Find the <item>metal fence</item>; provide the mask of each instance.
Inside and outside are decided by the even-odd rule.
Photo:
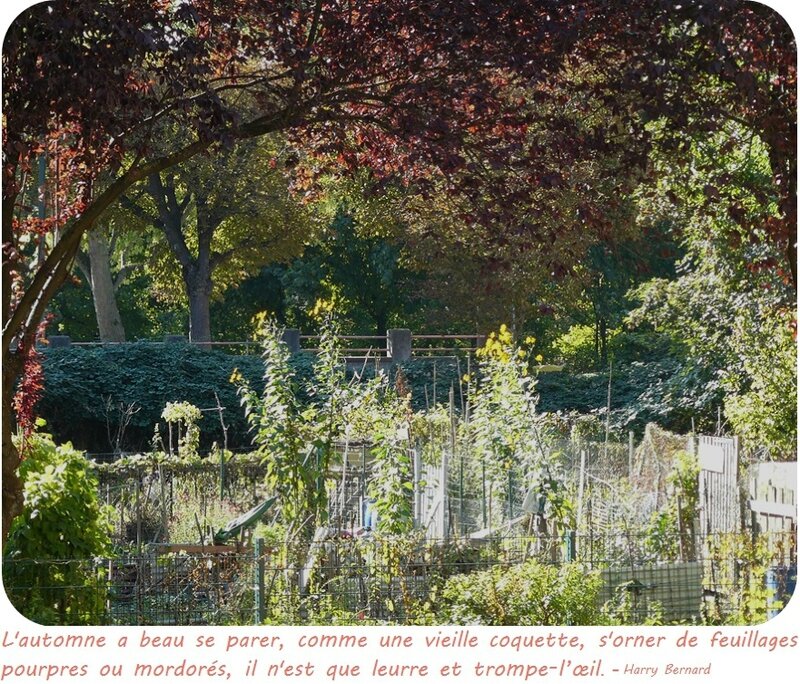
[[[251,455],[239,454],[232,460],[209,458],[193,463],[156,462],[143,457],[134,461],[98,466],[99,494],[113,511],[114,539],[119,543],[135,543],[138,551],[149,542],[201,542],[210,540],[214,530],[259,503],[270,494],[264,487],[265,466]],[[436,464],[418,448],[409,448],[406,456],[413,472],[413,508],[416,524],[432,539],[467,536],[486,530],[494,531],[525,514],[523,505],[531,487],[522,469],[516,465],[499,477],[489,475],[486,460],[469,448],[458,446],[441,448],[436,454]],[[585,509],[588,514],[578,517],[581,534],[590,523],[608,533],[617,512],[613,508],[621,501],[631,501],[632,493],[605,492],[628,470],[628,447],[623,444],[588,444],[578,448],[567,440],[553,447],[559,451],[567,487],[578,501],[578,512]],[[366,524],[370,502],[369,485],[374,465],[369,443],[337,444],[338,457],[328,473],[328,525],[351,531]],[[636,503],[637,510],[645,520],[651,508]]]
[[[555,536],[500,537],[430,541],[417,536],[389,539],[374,537],[320,537],[302,544],[267,546],[259,539],[251,549],[201,549],[196,552],[162,553],[155,545],[143,554],[88,560],[5,560],[4,577],[9,598],[23,615],[43,624],[183,625],[275,623],[288,624],[367,620],[406,623],[419,619],[418,612],[423,605],[434,621],[445,615],[437,598],[448,577],[500,567],[509,567],[534,559],[547,564],[579,563],[586,572],[598,571],[602,581],[598,599],[608,618],[638,625],[648,620],[676,623],[730,622],[750,625],[776,612],[792,593],[796,579],[796,548],[793,534],[759,536],[719,535],[694,539],[698,554],[690,561],[658,557],[647,537],[628,535],[577,535],[571,533]]]
[[[436,465],[424,479],[428,486],[436,485],[444,479],[447,483],[445,507],[446,520],[442,535],[463,536],[487,528],[501,526],[525,513],[524,504],[530,492],[530,480],[519,463],[506,469],[501,477],[493,475],[485,457],[466,444],[455,443],[443,459],[445,466]],[[615,508],[615,504],[631,500],[633,492],[627,491],[622,495],[614,491],[615,483],[629,474],[632,445],[614,442],[604,443],[593,442],[581,444],[565,439],[553,441],[546,449],[556,455],[553,459],[562,471],[564,484],[575,500],[578,522],[589,520],[580,513],[591,510],[594,527],[608,532],[608,522],[621,515]],[[644,506],[636,502],[643,520],[649,516],[652,506]]]
[[[366,358],[396,360],[406,360],[412,356],[461,356],[473,353],[485,344],[486,336],[474,333],[456,334],[418,334],[406,329],[391,329],[380,335],[339,335],[343,356],[350,358]],[[213,348],[236,354],[258,354],[262,345],[256,340],[220,340],[193,342],[182,335],[166,335],[162,340],[137,340],[137,344],[163,345],[180,343],[191,344],[208,349]],[[292,353],[304,351],[317,354],[321,336],[317,334],[303,334],[297,329],[284,329],[283,339]],[[104,347],[131,344],[130,342],[74,341],[67,335],[51,335],[46,343],[54,349],[73,346],[86,347]],[[402,351],[398,357],[398,349]]]
[[[120,545],[135,544],[138,551],[148,543],[172,541],[201,543],[209,541],[218,528],[268,497],[264,485],[265,466],[247,454],[239,454],[232,460],[209,458],[193,463],[160,462],[143,458],[134,461],[98,466],[98,495],[110,507],[114,541]]]
[[[149,554],[79,560],[17,560],[4,562],[4,577],[8,598],[24,616],[42,624],[143,625],[241,624],[253,621],[252,580],[255,560],[252,553],[235,554],[175,554],[164,556]]]

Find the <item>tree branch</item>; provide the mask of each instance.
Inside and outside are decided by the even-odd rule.
[[[146,223],[157,227],[162,228],[162,222],[160,218],[148,212],[136,202],[132,200],[126,195],[122,195],[119,200],[121,205],[139,219]]]
[[[124,282],[127,277],[138,268],[142,265],[139,264],[127,264],[119,269],[113,283],[113,288],[116,293],[119,288]]]
[[[74,261],[76,266],[80,270],[87,282],[91,283],[91,264],[87,253],[80,249],[76,252]]]
[[[222,252],[216,252],[211,254],[209,261],[211,270],[224,263],[229,259],[237,252],[243,249],[256,248],[260,248],[265,250],[275,246],[281,242],[278,238],[272,238],[259,240],[251,237],[243,240],[233,247]]]
[[[37,320],[30,315],[36,310],[43,310],[36,304],[44,298],[45,306],[56,290],[52,287],[53,277],[56,272],[63,273],[64,265],[71,264],[78,249],[83,234],[90,229],[102,213],[133,185],[150,175],[185,161],[208,147],[211,142],[205,141],[196,141],[176,151],[127,170],[94,200],[81,215],[65,227],[58,242],[54,246],[20,299],[10,316],[6,319],[3,329],[3,345],[4,355],[10,348],[13,340],[26,332],[26,326]]]
[[[211,146],[211,140],[197,140],[171,153],[145,163],[130,167],[103,191],[86,209],[83,213],[64,228],[60,238],[36,273],[12,312],[5,320],[3,330],[3,357],[10,350],[13,340],[26,333],[26,327],[37,320],[31,313],[44,310],[40,303],[47,304],[57,288],[53,287],[53,277],[56,272],[62,275],[59,287],[65,276],[63,270],[71,264],[79,247],[82,236],[107,209],[135,184],[151,176],[185,161]],[[235,138],[242,139],[253,138],[282,129],[298,120],[302,112],[285,110],[274,115],[259,117],[232,132]],[[11,225],[10,214],[5,211],[10,203],[8,197],[4,197],[3,230],[5,243],[6,224]],[[3,269],[4,280],[9,270],[4,260]]]

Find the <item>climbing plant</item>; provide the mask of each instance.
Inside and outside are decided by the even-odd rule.
[[[694,560],[696,551],[695,546],[695,520],[699,513],[699,466],[696,455],[683,451],[675,453],[675,462],[667,478],[667,487],[670,495],[666,507],[653,513],[646,531],[646,544],[659,560]]]
[[[200,439],[200,431],[197,422],[202,419],[202,412],[198,407],[188,402],[168,402],[160,416],[167,422],[169,438],[169,453],[173,454],[173,433],[177,438],[177,454],[179,458],[188,459],[197,458]]]

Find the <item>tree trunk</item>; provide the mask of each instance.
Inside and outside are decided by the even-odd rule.
[[[116,299],[114,285],[110,267],[110,254],[108,241],[101,228],[89,231],[88,236],[90,271],[90,281],[100,340],[104,342],[125,342],[126,338]]]
[[[12,405],[15,390],[16,380],[20,374],[20,362],[18,354],[4,351],[3,367],[2,430],[2,542],[4,546],[13,520],[23,512],[23,498],[22,483],[17,472],[20,461],[20,455],[12,440],[15,429],[14,411]]]
[[[210,298],[212,286],[211,278],[206,269],[196,269],[184,269],[184,277],[189,305],[190,320],[189,327],[189,342],[207,347],[211,339],[210,320]]]
[[[12,440],[15,428],[15,416],[12,405],[16,384],[21,371],[20,355],[12,350],[10,345],[4,345],[2,356],[2,523],[2,545],[5,546],[12,522],[22,512],[23,502],[22,484],[17,472],[20,461],[19,454]],[[16,254],[12,223],[16,197],[15,193],[3,196],[2,229],[3,238],[2,279],[2,310],[3,324],[6,325],[11,315],[13,300],[13,283],[16,264]],[[13,171],[5,166],[3,179],[4,191],[7,191],[13,181]]]
[[[376,335],[380,337],[385,336],[387,332],[388,322],[388,314],[384,310],[380,310],[375,313],[376,328],[375,329]]]

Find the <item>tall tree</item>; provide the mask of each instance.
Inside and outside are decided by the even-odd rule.
[[[759,139],[765,146],[770,167],[771,187],[779,209],[766,226],[766,238],[777,248],[759,266],[784,276],[797,292],[797,246],[796,183],[797,111],[796,44],[790,27],[777,12],[763,4],[733,0],[675,3],[668,0],[596,1],[587,13],[586,39],[581,41],[581,53],[603,73],[603,78],[588,85],[628,120],[661,124],[657,135],[650,126],[641,131],[646,143],[669,154],[675,165],[690,173],[694,147],[715,134],[724,133],[734,123]],[[713,211],[721,191],[732,186],[729,169],[712,158],[706,161],[706,208]],[[757,226],[749,222],[747,209],[734,203],[730,205],[731,216],[744,238]],[[633,96],[632,100],[619,100],[622,91]],[[748,189],[762,191],[760,179]],[[599,42],[589,36],[603,37]]]
[[[670,335],[679,349],[685,349],[682,377],[703,377],[707,392],[715,392],[730,424],[749,447],[770,447],[774,456],[793,457],[796,443],[796,316],[792,283],[787,273],[764,264],[782,264],[781,246],[773,240],[772,223],[781,213],[780,202],[772,190],[773,176],[768,146],[739,122],[730,122],[726,128],[688,146],[693,160],[690,171],[674,167],[670,153],[653,155],[653,164],[660,169],[660,193],[643,196],[642,212],[670,212],[683,227],[681,240],[686,252],[673,279],[656,279],[639,289],[642,305],[632,318],[650,323],[657,329]],[[708,168],[728,170],[729,185],[718,189],[708,185]],[[715,196],[713,206],[708,206],[709,194]],[[741,226],[752,226],[746,233]]]
[[[373,333],[378,336],[384,336],[392,321],[402,320],[412,310],[413,286],[420,277],[404,265],[400,246],[385,232],[372,233],[363,229],[344,206],[338,210],[327,228],[321,232],[319,239],[304,252],[283,274],[287,311],[294,325],[305,328],[318,325],[310,311],[317,299],[337,300],[337,313],[342,320],[342,325],[362,334]]]
[[[138,197],[123,195],[121,205],[137,218],[157,228],[165,239],[155,246],[151,268],[154,274],[156,287],[164,298],[189,302],[189,338],[194,344],[211,341],[210,303],[213,295],[220,295],[231,282],[271,262],[294,256],[310,235],[313,225],[310,215],[298,199],[291,196],[284,175],[276,168],[277,146],[248,140],[211,159],[198,157],[166,171],[151,175]],[[182,275],[183,292],[175,291],[173,272],[178,269]]]
[[[582,317],[579,309],[573,306],[574,318],[587,320],[594,328],[594,342],[595,362],[599,367],[606,368],[608,363],[608,343],[611,330],[621,325],[625,316],[633,307],[633,302],[629,296],[631,289],[648,279],[674,276],[675,263],[682,253],[672,236],[673,226],[669,221],[663,220],[643,227],[643,236],[638,239],[601,243],[590,246],[580,268],[585,271],[582,298],[587,305],[586,317]]]
[[[178,3],[143,0],[120,3],[109,0],[59,0],[29,8],[10,28],[4,45],[3,288],[3,412],[11,418],[15,386],[49,301],[68,275],[82,237],[105,210],[137,184],[218,144],[285,130],[340,163],[365,165],[384,175],[426,176],[432,167],[448,173],[463,166],[467,148],[478,146],[501,163],[522,123],[497,90],[510,78],[534,81],[555,72],[575,39],[574,24],[584,18],[554,1],[527,3],[504,0],[468,4],[437,0],[432,3],[322,0],[231,0],[223,4],[196,0]],[[20,247],[32,230],[47,230],[16,213],[21,178],[39,152],[57,141],[62,148],[62,181],[70,200],[53,220],[59,234],[45,260],[26,278]],[[21,491],[16,472],[20,457],[12,441],[13,420],[3,421],[3,537],[21,508]],[[153,134],[160,122],[188,132],[190,142],[167,149],[154,147]],[[243,90],[258,108],[249,114],[238,107]]]

